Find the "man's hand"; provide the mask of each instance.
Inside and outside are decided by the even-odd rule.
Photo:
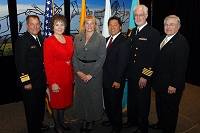
[[[26,90],[31,90],[32,88],[32,84],[27,84],[29,85],[25,85],[24,88]]]
[[[168,89],[168,94],[172,94],[176,93],[176,88],[175,88],[171,86],[169,86]]]
[[[120,87],[120,83],[114,81],[112,85],[113,88],[119,89]]]
[[[148,80],[142,77],[140,77],[139,81],[139,85],[140,89],[144,88],[146,85],[147,81]]]

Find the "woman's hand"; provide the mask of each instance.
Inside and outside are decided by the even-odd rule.
[[[88,83],[89,81],[90,79],[91,81],[92,77],[90,74],[88,74],[84,77],[86,77],[86,80],[83,82]]]
[[[54,93],[58,93],[60,89],[58,85],[58,84],[55,83],[50,86],[52,86],[52,90]]]

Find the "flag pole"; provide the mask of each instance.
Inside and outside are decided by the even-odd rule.
[[[54,15],[54,0],[52,0],[52,15]]]
[[[81,10],[80,19],[79,32],[81,31],[83,23],[84,23],[84,20],[86,16],[86,1],[84,0],[82,0],[82,5]]]

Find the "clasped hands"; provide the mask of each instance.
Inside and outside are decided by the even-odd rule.
[[[90,79],[91,81],[92,77],[90,74],[85,74],[82,72],[78,71],[77,74],[85,83],[88,83]]]

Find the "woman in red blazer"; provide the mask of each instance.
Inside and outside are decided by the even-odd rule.
[[[64,111],[65,107],[70,105],[72,102],[73,96],[73,92],[72,85],[74,81],[74,77],[72,63],[72,56],[74,51],[73,48],[73,42],[71,37],[63,35],[67,22],[64,16],[59,14],[55,14],[51,19],[50,26],[52,32],[53,30],[53,35],[45,40],[44,43],[44,61],[45,71],[47,79],[47,83],[49,86],[50,96],[50,100],[52,108],[52,114],[54,121],[55,125],[54,129],[56,133],[60,133],[64,132],[61,130],[70,130],[70,127],[66,126],[64,123]]]

